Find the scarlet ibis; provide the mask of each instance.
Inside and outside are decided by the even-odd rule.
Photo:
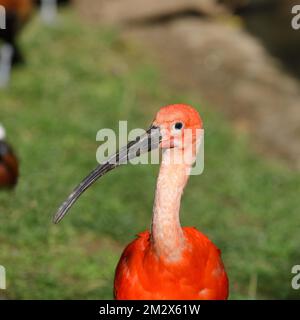
[[[6,142],[5,141],[5,132],[4,128],[0,125],[0,188],[11,188],[15,186],[17,182],[19,173],[18,174],[19,170],[18,167],[19,167],[17,158],[12,149],[10,145]]]
[[[221,258],[221,252],[204,234],[192,227],[181,227],[179,216],[181,197],[197,152],[196,141],[197,129],[203,129],[202,120],[197,111],[190,106],[182,104],[176,104],[163,107],[159,110],[149,130],[141,136],[111,157],[108,161],[95,168],[74,190],[69,197],[58,210],[54,218],[55,223],[59,222],[82,193],[99,178],[122,163],[123,158],[132,159],[138,155],[157,148],[162,148],[162,160],[156,188],[151,230],[140,233],[136,239],[127,246],[121,257],[116,270],[114,285],[114,295],[116,299],[221,299],[228,299],[228,279]],[[174,161],[171,159],[181,159],[188,154],[192,155],[192,161]],[[192,132],[192,140],[182,139],[188,129]],[[111,160],[118,159],[117,163]]]

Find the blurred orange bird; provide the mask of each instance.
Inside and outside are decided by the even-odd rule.
[[[99,178],[122,163],[148,151],[159,148],[163,150],[162,161],[157,182],[153,212],[151,230],[140,233],[136,239],[127,246],[121,257],[116,270],[114,285],[114,295],[116,299],[141,299],[145,300],[168,299],[207,299],[214,300],[228,298],[228,279],[221,258],[220,250],[203,234],[193,227],[181,227],[179,216],[181,197],[198,150],[197,141],[198,132],[203,128],[203,123],[197,111],[190,106],[182,104],[176,104],[163,107],[159,110],[149,130],[108,159],[105,163],[101,164],[86,177],[71,194],[59,209],[54,218],[55,223],[59,222],[82,193]],[[189,130],[191,139],[183,139]]]
[[[19,167],[18,160],[11,147],[5,140],[5,131],[4,127],[0,124],[0,189],[10,189],[16,186],[18,180],[19,172]]]

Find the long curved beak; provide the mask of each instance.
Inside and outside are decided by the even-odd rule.
[[[66,201],[62,204],[54,216],[53,221],[56,224],[60,222],[68,212],[69,210],[76,201],[83,193],[86,190],[92,185],[100,178],[110,171],[122,164],[124,164],[133,159],[141,155],[150,151],[158,148],[161,140],[161,136],[159,128],[154,126],[151,126],[146,133],[139,137],[135,140],[128,143],[128,145],[120,149],[117,153],[113,155],[106,161],[102,164],[98,165],[73,191],[69,196]]]

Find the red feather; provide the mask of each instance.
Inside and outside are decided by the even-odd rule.
[[[208,299],[212,300],[227,299],[228,295],[228,279],[221,258],[221,252],[209,239],[195,228],[185,227],[183,229],[187,246],[182,256],[181,260],[174,263],[167,262],[157,257],[154,251],[151,240],[151,234],[147,231],[139,234],[137,239],[130,243],[124,251],[117,266],[114,287],[114,294],[116,299],[140,299],[144,300],[161,299]]]

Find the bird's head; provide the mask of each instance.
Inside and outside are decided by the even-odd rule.
[[[159,110],[153,122],[153,127],[159,128],[161,139],[160,147],[163,149],[176,148],[182,149],[187,147],[191,144],[195,142],[197,135],[197,129],[203,129],[203,123],[201,118],[198,112],[192,107],[188,105],[182,104],[175,104],[163,107]]]
[[[142,135],[135,140],[128,143],[128,145],[120,149],[116,154],[112,155],[103,163],[97,166],[74,190],[58,210],[54,217],[54,222],[57,223],[63,218],[71,207],[80,196],[87,189],[97,180],[108,172],[122,164],[126,163],[131,160],[140,155],[159,148],[166,150],[166,149],[184,151],[188,149],[192,150],[192,156],[191,161],[193,163],[197,148],[194,148],[198,129],[202,129],[202,121],[197,111],[190,106],[182,104],[176,104],[163,107],[159,110],[150,128]],[[188,139],[185,138],[189,135]]]

